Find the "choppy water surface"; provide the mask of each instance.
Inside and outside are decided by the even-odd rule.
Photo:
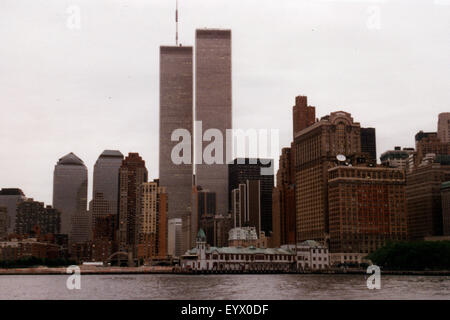
[[[62,275],[20,275],[18,276],[0,276],[0,299],[187,299],[191,300],[212,299],[238,299],[242,300],[255,299],[388,299],[450,299],[450,276],[381,276],[381,290],[368,290],[366,284],[366,279],[364,275],[202,275],[198,276],[190,275],[81,275],[81,290],[67,290],[66,283],[68,276]]]

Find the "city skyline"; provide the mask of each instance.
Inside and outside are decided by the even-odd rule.
[[[443,20],[449,7],[415,6],[406,16],[402,7],[391,4],[378,4],[381,14],[381,29],[370,29],[367,25],[369,4],[339,3],[314,4],[309,1],[298,4],[287,1],[285,6],[270,6],[269,2],[262,2],[256,7],[249,2],[224,8],[222,0],[207,4],[193,1],[180,4],[181,19],[180,40],[183,45],[194,45],[195,29],[204,27],[233,29],[233,128],[280,128],[280,147],[288,146],[291,138],[291,117],[292,97],[302,94],[309,96],[311,105],[320,106],[319,117],[340,109],[349,112],[365,127],[377,127],[377,156],[395,146],[414,147],[414,135],[419,131],[435,131],[437,114],[448,110],[449,93],[444,89],[449,77],[440,71],[445,69],[447,44],[444,40],[448,20]],[[6,1],[0,15],[10,26],[11,34],[25,33],[28,51],[17,55],[22,40],[0,32],[11,46],[5,46],[0,82],[6,90],[0,92],[3,105],[15,111],[7,114],[0,119],[2,143],[6,151],[2,153],[0,165],[14,169],[0,172],[3,187],[21,188],[27,196],[51,204],[52,190],[52,173],[54,162],[66,153],[75,152],[88,166],[88,181],[92,181],[93,167],[99,153],[106,149],[119,150],[123,153],[139,152],[148,165],[150,180],[158,177],[158,47],[163,44],[174,45],[174,2],[160,2],[122,7],[122,14],[110,11],[108,28],[100,26],[106,17],[94,16],[92,4],[80,2],[82,22],[80,30],[70,30],[66,25],[68,4],[55,4],[44,9],[20,11],[21,5]],[[330,30],[320,22],[334,12],[337,22],[348,21],[335,30]],[[123,114],[130,110],[143,114],[133,125],[129,125],[132,118]],[[30,24],[8,20],[21,15],[30,18]],[[127,47],[114,53],[114,59],[108,58],[111,48]],[[134,59],[129,59],[130,50],[143,51]],[[54,37],[43,37],[46,28],[52,28]],[[402,114],[408,114],[408,122],[396,123]],[[43,56],[39,42],[45,39],[47,48]],[[99,2],[94,9],[109,9],[105,2]],[[252,118],[256,105],[261,117]],[[300,13],[304,14],[302,23],[294,19]],[[92,186],[89,182],[88,200],[92,199]],[[277,25],[284,18],[293,24]],[[249,19],[241,25],[236,16]],[[220,17],[201,13],[213,13],[219,9]],[[139,30],[140,38],[128,37]],[[141,36],[144,25],[149,36]],[[21,90],[29,90],[29,95],[20,95]],[[61,58],[69,53],[72,61]],[[259,23],[270,17],[272,23]],[[420,49],[412,45],[421,42]],[[33,165],[28,165],[32,153]],[[98,46],[89,46],[94,40]],[[272,116],[276,107],[277,118]],[[324,53],[329,49],[333,56]],[[74,119],[70,123],[61,120]]]

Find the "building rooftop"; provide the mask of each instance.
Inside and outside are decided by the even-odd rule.
[[[124,156],[120,151],[116,150],[104,150],[100,156],[101,157],[115,157],[123,159]]]
[[[25,196],[25,195],[21,189],[17,188],[2,188],[0,191],[0,195],[14,195]]]
[[[289,249],[279,248],[257,248],[253,246],[248,247],[210,247],[206,249],[206,253],[230,254],[267,254],[271,255],[278,254],[289,254],[293,255],[295,253]],[[186,255],[197,255],[198,253],[197,247],[186,252]]]
[[[83,161],[73,153],[72,152],[59,159],[57,165],[74,165],[85,166]]]
[[[318,247],[323,247],[323,245],[318,242],[314,240],[307,240],[299,244],[299,246]]]

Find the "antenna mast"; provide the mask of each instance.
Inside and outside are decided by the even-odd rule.
[[[176,0],[176,16],[175,14],[176,18],[175,16],[176,20],[175,18],[176,22],[176,46],[178,46],[178,0]]]

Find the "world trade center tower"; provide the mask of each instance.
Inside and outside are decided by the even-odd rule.
[[[211,142],[203,141],[200,150],[196,150],[196,184],[212,192],[216,192],[217,200],[217,211],[220,215],[228,213],[228,169],[226,161],[226,130],[232,128],[232,67],[231,30],[205,29],[198,29],[196,35],[196,122],[202,121],[202,133],[200,133],[200,129],[196,126],[196,135],[203,134],[209,129],[218,129],[221,133],[223,137],[223,163],[207,164],[203,159],[201,164],[198,158],[202,155],[205,148]],[[196,137],[196,140],[201,138]]]
[[[193,171],[192,162],[179,164],[174,162],[171,156],[173,149],[180,141],[172,141],[171,137],[174,130],[181,129],[187,130],[192,138],[193,132],[193,47],[172,46],[161,46],[160,51],[160,130],[159,153],[159,169],[160,185],[166,188],[168,199],[168,219],[176,218],[180,218],[190,212],[192,185],[192,177]],[[191,160],[192,158],[192,142],[191,144]]]

